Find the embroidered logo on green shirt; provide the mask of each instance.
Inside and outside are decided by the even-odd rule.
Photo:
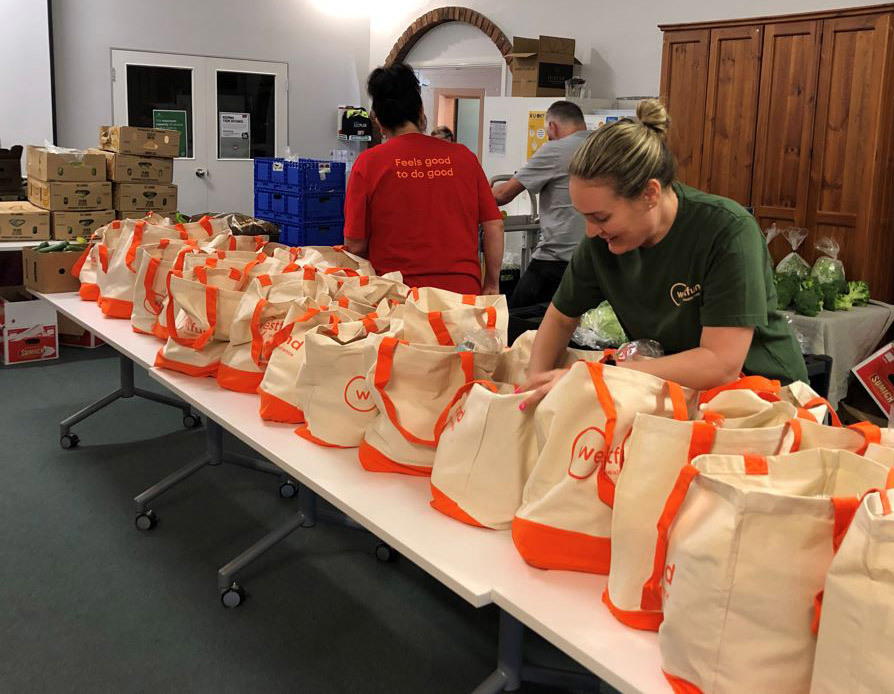
[[[682,282],[673,284],[670,290],[670,296],[674,303],[679,306],[696,298],[701,295],[701,285],[697,284],[690,286]]]

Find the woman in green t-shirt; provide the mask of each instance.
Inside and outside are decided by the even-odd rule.
[[[654,339],[662,345],[667,356],[649,360],[624,362],[624,366],[704,391],[735,380],[742,371],[783,381],[806,380],[806,369],[797,342],[777,306],[772,270],[766,243],[753,217],[735,201],[701,192],[674,181],[675,162],[664,139],[670,122],[662,103],[653,99],[639,103],[636,120],[626,119],[601,127],[579,148],[570,166],[570,194],[575,208],[587,221],[586,237],[577,248],[537,334],[524,390],[534,391],[524,405],[536,404],[565,372],[555,368],[583,313],[607,298],[630,339]]]

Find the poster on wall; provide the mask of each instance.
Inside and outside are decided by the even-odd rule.
[[[186,157],[188,141],[187,138],[187,112],[184,110],[153,109],[153,128],[172,130],[180,131],[180,144],[179,157]]]
[[[492,155],[506,155],[507,122],[502,120],[491,120],[489,123],[489,153]]]
[[[546,129],[546,111],[529,111],[526,159],[530,159],[533,155],[548,139]]]
[[[219,112],[219,159],[250,159],[250,113]]]

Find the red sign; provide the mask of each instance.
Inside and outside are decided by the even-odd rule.
[[[894,406],[894,342],[882,348],[852,369],[857,378],[870,394],[887,417]]]

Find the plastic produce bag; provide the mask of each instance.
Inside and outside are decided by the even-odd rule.
[[[796,227],[788,227],[781,232],[784,237],[791,245],[792,251],[782,259],[776,267],[776,271],[780,273],[793,274],[801,278],[806,278],[810,273],[811,269],[809,265],[796,251],[802,244],[806,238],[808,233],[807,229]]]
[[[652,359],[664,356],[664,351],[661,345],[656,341],[648,339],[643,339],[624,343],[618,350],[615,355],[615,359],[617,363],[628,361],[635,361],[647,359]]]
[[[835,282],[846,282],[845,272],[843,264],[838,258],[840,247],[837,241],[830,237],[824,237],[817,242],[815,248],[824,255],[817,259],[810,273],[812,277],[816,278],[819,283],[824,284]]]
[[[581,318],[580,325],[575,331],[573,339],[577,344],[592,348],[618,347],[627,341],[627,337],[612,307],[608,301],[603,301],[597,307],[586,312]]]
[[[219,213],[207,212],[207,213],[190,216],[187,221],[196,222],[205,217],[212,219],[224,219],[234,235],[245,235],[249,236],[266,235],[274,239],[278,237],[280,230],[278,225],[269,221],[234,212],[228,213]]]
[[[456,347],[457,351],[477,352],[491,354],[498,354],[502,353],[504,346],[503,341],[498,331],[493,328],[479,328],[466,334]]]

